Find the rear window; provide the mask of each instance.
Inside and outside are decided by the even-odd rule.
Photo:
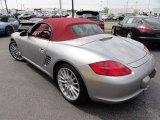
[[[76,13],[76,17],[81,18],[89,18],[87,19],[91,18],[92,20],[92,16],[94,20],[93,20],[94,22],[96,17],[98,20],[101,20],[100,13],[95,11],[79,11]],[[97,21],[97,20],[96,19],[96,21]]]
[[[144,21],[152,25],[157,26],[155,25],[160,25],[160,20],[157,18],[147,18],[145,19],[144,20]]]
[[[88,17],[87,19],[91,20],[92,21],[96,21],[96,22],[100,20],[96,17]]]
[[[73,32],[77,35],[81,36],[85,36],[90,35],[99,34],[103,33],[103,31],[100,27],[95,24],[82,24],[78,25],[73,25],[72,30],[73,28]]]

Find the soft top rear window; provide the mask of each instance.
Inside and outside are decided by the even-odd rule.
[[[97,34],[102,34],[103,32],[103,31],[98,25],[94,24],[81,24],[77,25],[73,25],[72,30],[73,28],[73,32],[77,35],[81,36],[85,36]]]

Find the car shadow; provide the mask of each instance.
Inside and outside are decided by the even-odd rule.
[[[4,35],[0,35],[0,39],[2,38],[6,38],[11,36]]]
[[[160,112],[159,114],[160,108],[160,100],[159,102],[160,96],[159,98],[160,94],[156,91],[160,91],[160,85],[159,85],[154,82],[152,82],[151,87],[153,87],[149,90],[144,92],[140,95],[133,99],[129,100],[128,101],[116,104],[106,104],[89,101],[85,106],[76,106],[76,107],[84,112],[97,117],[102,120],[143,120],[141,119],[147,120],[156,119],[160,119]]]
[[[90,100],[85,104],[83,105],[73,105],[75,108],[88,114],[88,115],[95,116],[102,120],[133,120],[146,119],[144,120],[157,119],[155,118],[156,116],[152,113],[157,114],[158,117],[156,118],[160,118],[160,113],[156,111],[160,111],[160,103],[159,99],[160,93],[156,91],[160,91],[160,85],[156,83],[156,81],[155,80],[151,81],[151,82],[151,88],[147,91],[143,92],[142,94],[135,98],[122,103],[114,104],[106,104],[102,103],[94,102]],[[31,64],[30,63],[26,63],[28,67],[29,67],[40,75],[46,80],[50,83],[55,87],[57,88],[57,86],[55,82],[47,75]],[[157,79],[160,77],[157,77],[153,79]]]
[[[50,83],[55,87],[57,88],[56,82],[50,77],[46,74],[40,70],[36,67],[34,66],[30,63],[26,61],[23,61],[27,63],[25,64],[34,71],[36,71],[39,75]]]

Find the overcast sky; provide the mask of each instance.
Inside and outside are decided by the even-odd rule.
[[[75,9],[79,10],[79,9],[96,10],[101,10],[106,6],[108,6],[110,8],[125,8],[127,4],[127,0],[74,0],[75,4]],[[18,4],[20,10],[20,4],[24,4],[25,6],[25,8],[59,8],[59,0],[17,0]],[[148,5],[149,1],[150,1],[150,8],[160,8],[160,0],[134,0],[129,0],[129,4],[128,5],[129,7],[140,8],[148,8]],[[73,0],[62,0],[62,8],[67,9],[71,9],[71,1]],[[8,6],[10,8],[17,8],[16,1],[16,0],[7,0]]]

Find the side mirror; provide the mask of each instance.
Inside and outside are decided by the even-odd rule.
[[[20,36],[27,36],[27,32],[25,31],[24,31],[20,33]]]

